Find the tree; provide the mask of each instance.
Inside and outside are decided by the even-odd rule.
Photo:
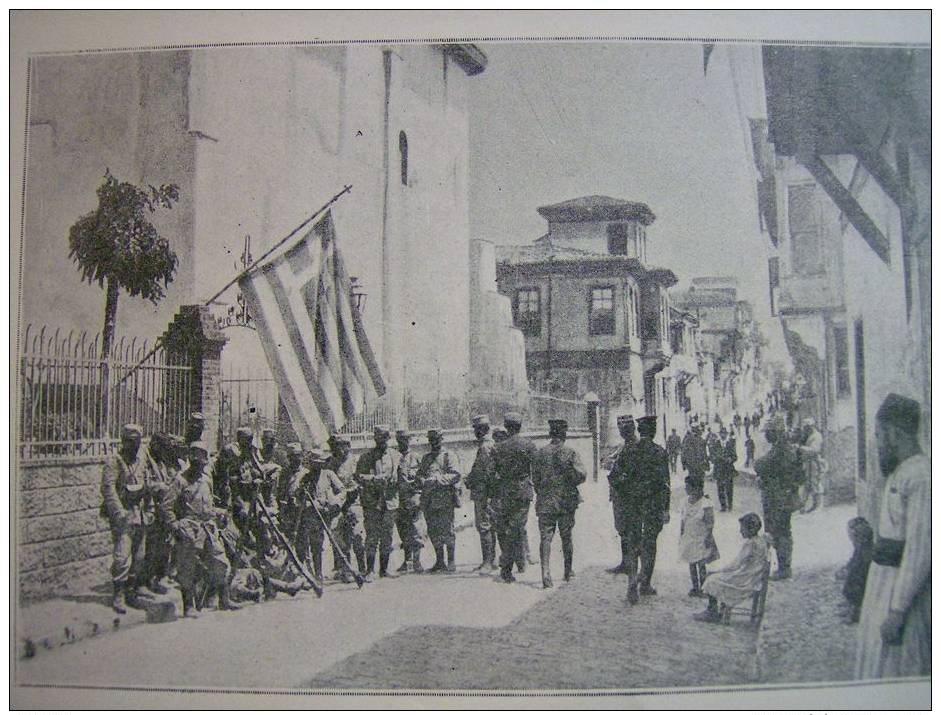
[[[141,188],[127,182],[121,182],[106,169],[103,182],[97,189],[98,207],[80,218],[69,230],[70,257],[76,263],[84,280],[107,288],[101,357],[105,361],[110,354],[114,336],[119,290],[123,288],[129,295],[145,298],[155,304],[165,296],[165,290],[174,279],[178,261],[168,242],[147,219],[161,207],[168,209],[179,199],[179,188],[173,184]]]

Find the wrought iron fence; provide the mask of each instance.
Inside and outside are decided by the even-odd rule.
[[[234,441],[237,428],[244,425],[250,425],[256,433],[265,428],[274,428],[283,440],[293,441],[293,431],[290,421],[280,403],[277,383],[269,374],[250,370],[230,368],[224,373],[220,380],[219,430],[223,443]]]
[[[149,341],[122,337],[116,341],[107,360],[100,357],[101,334],[51,332],[46,326],[27,325],[20,354],[19,450],[22,459],[70,458],[108,454],[118,442],[122,425],[131,422],[140,424],[146,436],[159,430],[183,433],[191,402],[192,367],[159,349],[151,355]]]

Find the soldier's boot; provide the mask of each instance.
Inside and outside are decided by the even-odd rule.
[[[774,574],[771,575],[771,580],[784,580],[791,577],[791,572],[792,538],[787,536],[780,536],[775,538],[775,549],[778,563],[778,567]]]
[[[316,580],[322,585],[324,580],[323,573],[323,556],[322,552],[317,552],[315,551],[312,557],[314,575]]]
[[[400,573],[404,573],[408,571],[410,556],[410,548],[403,545],[403,560],[402,564],[398,567],[397,572]]]
[[[380,578],[384,578],[388,576],[388,566],[390,555],[387,553],[380,553],[379,558],[379,572],[378,574]]]
[[[181,589],[181,592],[183,608],[183,618],[196,618],[200,615],[195,606],[195,597],[193,591],[190,589]]]
[[[114,611],[119,614],[126,614],[127,610],[125,599],[125,595],[124,584],[114,583],[113,586],[113,592],[111,605]]]
[[[536,565],[537,562],[532,556],[528,540],[528,536],[525,537],[523,543],[523,557],[524,561],[529,565]]]
[[[622,536],[620,540],[622,558],[620,563],[615,567],[607,569],[607,573],[618,574],[627,573],[628,555],[628,549],[627,540]]]
[[[144,599],[141,598],[136,586],[128,584],[126,584],[124,589],[125,595],[125,602],[128,607],[136,609],[144,609],[145,607]]]
[[[490,532],[490,550],[491,560],[489,564],[490,569],[493,570],[499,568],[499,563],[497,551],[497,545],[498,547],[496,531],[495,530]]]
[[[359,572],[364,575],[366,568],[365,551],[362,549],[357,549],[355,552],[355,556]]]
[[[435,547],[436,560],[434,564],[428,571],[430,573],[440,572],[446,568],[444,557],[444,545]]]
[[[450,543],[452,544],[447,545],[447,562],[446,571],[453,574],[456,570],[455,561],[455,554],[456,548],[454,543]]]
[[[540,541],[540,559],[542,575],[542,583],[545,590],[553,587],[553,582],[551,576],[550,562],[551,550],[551,546],[548,542]]]
[[[563,540],[562,547],[564,566],[564,580],[568,582],[574,579],[575,573],[572,568],[573,564],[573,546],[570,540],[567,543]]]
[[[421,553],[421,547],[414,547],[412,550],[412,564],[413,572],[418,573],[422,573],[424,569],[421,563],[420,555]]]
[[[474,570],[476,571],[489,570],[492,559],[492,555],[490,549],[490,535],[485,533],[479,533],[482,557],[482,563]]]
[[[366,582],[372,582],[373,578],[372,577],[375,565],[375,559],[376,555],[374,551],[370,550],[365,556],[366,570],[361,572]]]
[[[218,610],[239,610],[242,606],[232,601],[230,597],[230,589],[228,583],[223,583],[217,587],[218,599]]]

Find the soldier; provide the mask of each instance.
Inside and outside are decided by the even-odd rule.
[[[625,508],[620,490],[614,486],[615,474],[614,468],[619,462],[624,470],[632,464],[630,453],[636,444],[636,425],[632,415],[618,415],[617,422],[619,432],[625,443],[609,458],[610,469],[608,477],[609,485],[609,500],[611,501],[615,528],[619,536],[621,551],[621,561],[617,566],[607,569],[609,573],[618,574],[627,573],[629,554],[629,544],[625,528]]]
[[[417,472],[420,461],[411,448],[411,435],[406,429],[396,429],[397,448],[399,452],[397,470],[397,484],[399,500],[399,506],[396,517],[396,524],[403,551],[403,564],[396,570],[401,573],[407,572],[410,560],[415,573],[421,573],[423,569],[420,557],[423,542],[419,526],[421,514],[421,485]]]
[[[714,450],[713,460],[714,464],[714,475],[717,485],[718,496],[720,504],[720,511],[731,511],[733,504],[733,495],[734,479],[736,472],[735,463],[737,459],[736,441],[733,435],[729,434],[725,427],[722,427],[719,434],[719,441]]]
[[[523,543],[526,521],[533,496],[532,477],[532,463],[537,449],[532,441],[521,435],[522,419],[518,413],[511,412],[504,415],[504,425],[509,436],[495,447],[494,458],[497,497],[499,501],[498,526],[498,536],[501,550],[500,563],[502,581],[509,583],[513,582],[512,567],[514,562],[520,571],[525,570],[525,555]]]
[[[296,523],[297,508],[296,500],[292,495],[291,484],[298,485],[302,477],[308,471],[304,463],[304,452],[300,443],[294,442],[286,445],[287,459],[286,468],[281,472],[276,490],[276,499],[279,506],[279,520],[288,533],[292,533]]]
[[[454,511],[456,506],[460,506],[458,488],[460,476],[455,459],[448,450],[443,449],[443,437],[440,429],[430,429],[427,433],[430,451],[423,456],[419,464],[417,475],[421,482],[422,494],[421,499],[429,537],[435,550],[436,560],[429,573],[445,570],[452,573],[456,570],[455,559]],[[447,550],[447,560],[445,563],[445,550]]]
[[[628,601],[631,605],[638,603],[638,595],[656,595],[651,583],[655,563],[657,538],[665,523],[669,522],[670,489],[668,460],[665,450],[653,442],[657,427],[656,416],[648,416],[638,420],[639,440],[629,454],[622,453],[613,471],[613,480],[615,488],[620,490],[625,510],[624,520],[625,532],[628,542]],[[638,558],[640,562],[640,573],[638,579]]]
[[[346,495],[346,489],[335,473],[325,467],[329,459],[329,454],[316,446],[304,455],[303,470],[296,472],[288,488],[288,495],[292,503],[297,505],[297,520],[295,528],[298,557],[305,562],[312,561],[314,573],[318,581],[323,581],[322,557],[325,534],[325,524],[328,529],[339,514]],[[311,504],[309,496],[313,498],[317,512]],[[301,473],[301,479],[295,478]]]
[[[265,547],[264,539],[267,531],[262,528],[263,515],[257,505],[257,499],[264,498],[270,510],[275,510],[273,480],[276,476],[277,466],[263,464],[254,443],[251,427],[238,427],[237,434],[238,460],[229,465],[227,485],[229,497],[226,503],[230,506],[235,524],[240,534],[241,545],[250,551]]]
[[[205,416],[200,412],[193,412],[190,416],[186,426],[183,439],[186,445],[192,444],[193,442],[202,440],[205,424]]]
[[[791,575],[791,560],[793,544],[791,533],[791,515],[800,505],[799,489],[803,476],[802,463],[796,449],[787,442],[787,432],[783,417],[777,414],[768,421],[765,431],[765,436],[771,446],[770,451],[755,462],[755,470],[759,481],[766,531],[772,538],[778,565],[776,572],[770,577],[774,580],[788,579]]]
[[[176,550],[177,579],[181,589],[184,617],[195,617],[194,607],[197,603],[196,587],[201,574],[206,581],[207,593],[214,591],[218,594],[219,609],[235,610],[239,607],[230,602],[228,586],[229,563],[217,520],[226,520],[226,512],[214,506],[210,477],[207,472],[208,449],[203,442],[194,442],[189,448],[189,466],[176,480],[175,488],[168,490],[161,504],[161,515],[175,536]]]
[[[275,503],[272,492],[276,489],[282,474],[288,468],[289,460],[287,452],[277,443],[275,430],[270,428],[264,428],[261,434],[261,447],[258,451],[259,459],[263,466],[266,476],[263,492],[266,504]]]
[[[494,485],[494,470],[493,453],[495,445],[490,433],[490,420],[488,415],[478,415],[472,418],[472,425],[478,446],[474,463],[466,479],[466,484],[474,504],[475,525],[480,538],[482,557],[482,563],[476,570],[491,570],[495,568],[494,557],[496,542],[496,532],[493,525],[493,508],[490,503]]]
[[[177,447],[171,435],[165,432],[156,432],[151,438],[147,453],[149,469],[148,481],[150,494],[143,504],[142,516],[145,527],[145,557],[144,580],[147,589],[153,593],[166,594],[170,589],[162,582],[169,576],[172,551],[172,535],[167,524],[160,518],[159,506],[167,491],[173,484],[180,470],[180,464]]]
[[[386,425],[377,425],[374,429],[374,447],[361,455],[356,466],[356,478],[361,487],[361,501],[364,513],[366,538],[365,547],[366,569],[364,577],[369,579],[374,570],[377,546],[379,551],[379,577],[388,576],[388,563],[392,548],[395,518],[398,507],[397,460],[395,452],[387,447],[392,433]]]
[[[576,451],[565,445],[568,425],[565,419],[549,419],[550,443],[538,450],[534,461],[533,482],[536,498],[535,510],[538,518],[540,537],[540,555],[543,588],[553,587],[550,569],[551,544],[557,527],[561,538],[564,563],[564,580],[569,581],[575,576],[572,567],[573,554],[572,531],[575,520],[575,512],[581,500],[577,486],[586,481],[587,473]]]
[[[135,424],[125,424],[121,432],[121,445],[118,452],[105,463],[102,470],[101,491],[103,502],[100,513],[108,519],[112,533],[113,547],[111,573],[113,590],[112,607],[118,613],[126,613],[126,606],[137,607],[137,591],[143,570],[145,553],[145,529],[143,521],[143,513],[148,495],[148,463],[140,453],[142,434],[141,428]]]
[[[356,462],[350,458],[351,443],[348,438],[335,432],[328,440],[331,456],[325,467],[336,474],[346,490],[345,499],[337,525],[337,538],[343,551],[342,555],[334,549],[334,561],[335,577],[349,583],[353,581],[353,575],[344,567],[343,555],[349,560],[355,555],[359,571],[365,572],[365,532],[363,507],[360,501],[360,486],[356,478]]]

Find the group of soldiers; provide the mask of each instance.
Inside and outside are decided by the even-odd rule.
[[[549,559],[555,530],[560,532],[567,581],[573,577],[572,526],[586,472],[576,451],[566,444],[566,420],[549,420],[550,443],[539,449],[521,434],[522,418],[517,412],[504,415],[504,429],[491,431],[489,416],[477,415],[471,422],[478,445],[473,465],[465,476],[455,455],[445,448],[442,429],[427,430],[428,451],[420,456],[413,451],[411,433],[401,428],[393,433],[385,424],[374,427],[374,446],[354,458],[349,437],[334,432],[323,447],[304,450],[298,442],[280,446],[273,430],[263,430],[257,446],[253,429],[242,426],[213,460],[202,436],[205,419],[195,412],[183,436],[154,432],[145,448],[141,427],[130,423],[122,428],[120,449],[102,468],[102,513],[110,523],[114,544],[112,565],[113,609],[119,613],[173,587],[171,576],[181,591],[184,616],[192,617],[213,600],[219,609],[237,609],[239,600],[270,598],[280,591],[291,595],[308,588],[322,594],[324,541],[333,548],[334,579],[359,584],[388,575],[396,529],[404,556],[397,572],[424,572],[421,557],[427,534],[436,558],[428,573],[456,571],[455,511],[465,490],[469,492],[481,546],[480,572],[499,568],[502,581],[514,582],[513,568],[523,572],[528,561],[526,524],[534,496],[540,531],[540,553],[544,588],[552,587]]]

